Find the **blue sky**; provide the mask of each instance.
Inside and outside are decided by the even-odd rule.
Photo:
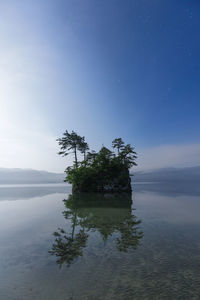
[[[103,144],[109,146],[115,137],[121,137],[128,143],[134,145],[139,156],[139,169],[168,166],[200,165],[200,147],[199,135],[200,85],[200,5],[199,1],[160,1],[156,0],[106,1],[102,0],[56,1],[26,0],[4,1],[0,0],[0,132],[1,144],[0,167],[20,167],[60,171],[64,169],[66,162],[57,156],[56,137],[61,136],[65,129],[74,130],[85,136],[92,148],[97,149]]]

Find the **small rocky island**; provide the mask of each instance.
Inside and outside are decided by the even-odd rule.
[[[61,148],[59,155],[65,156],[70,153],[74,153],[74,165],[66,168],[66,176],[65,181],[72,184],[72,193],[79,193],[83,192],[88,193],[118,193],[120,192],[131,193],[131,180],[129,170],[133,165],[137,165],[135,161],[137,157],[133,147],[129,144],[125,145],[121,138],[117,138],[112,141],[112,146],[115,151],[116,148],[116,153],[103,146],[98,153],[93,150],[91,152],[88,145],[85,141],[85,137],[80,137],[77,133],[73,131],[70,133],[66,130],[64,133],[62,138],[58,138],[57,140]],[[83,158],[81,162],[78,160],[79,152],[81,153]]]

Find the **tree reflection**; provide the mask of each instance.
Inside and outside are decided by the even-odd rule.
[[[104,195],[80,194],[78,195],[70,195],[67,200],[63,200],[66,210],[62,212],[66,219],[70,221],[70,230],[64,231],[66,230],[59,228],[55,233],[54,231],[55,240],[50,251],[49,252],[57,257],[57,262],[61,267],[64,262],[69,266],[75,259],[83,255],[83,250],[86,246],[90,232],[98,231],[105,242],[109,237],[113,235],[115,242],[116,248],[120,251],[126,252],[130,249],[136,249],[140,240],[143,236],[143,232],[140,230],[139,225],[142,222],[132,213],[131,204],[132,204],[131,195],[126,194],[124,195]]]
[[[86,244],[88,236],[84,231],[85,230],[80,230],[79,232],[74,235],[73,233],[72,236],[66,235],[66,233],[63,229],[59,228],[57,232],[54,232],[54,236],[56,236],[56,238],[51,250],[49,252],[54,255],[58,256],[57,262],[60,267],[63,263],[67,263],[65,264],[70,265],[76,257],[82,256],[82,251]]]

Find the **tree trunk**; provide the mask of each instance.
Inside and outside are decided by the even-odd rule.
[[[76,145],[74,149],[75,159],[75,165],[77,169],[77,156]]]
[[[75,210],[75,215],[72,222],[73,222],[72,231],[72,236],[71,237],[73,241],[74,239],[74,234],[76,225],[77,213]]]

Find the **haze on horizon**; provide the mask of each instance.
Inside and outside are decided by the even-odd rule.
[[[85,137],[91,148],[97,150],[103,144],[109,148],[113,139],[121,136],[126,143],[134,145],[138,155],[138,170],[143,170],[174,166],[179,167],[200,165],[199,116],[200,104],[199,100],[200,46],[199,34],[200,26],[200,3],[194,0],[177,2],[171,0],[166,2],[141,0],[133,1],[104,1],[82,0],[41,1],[37,0],[7,1],[0,1],[0,165],[5,168],[29,168],[63,173],[67,163],[73,158],[62,158],[57,155],[58,147],[56,140],[66,129],[75,131]]]

